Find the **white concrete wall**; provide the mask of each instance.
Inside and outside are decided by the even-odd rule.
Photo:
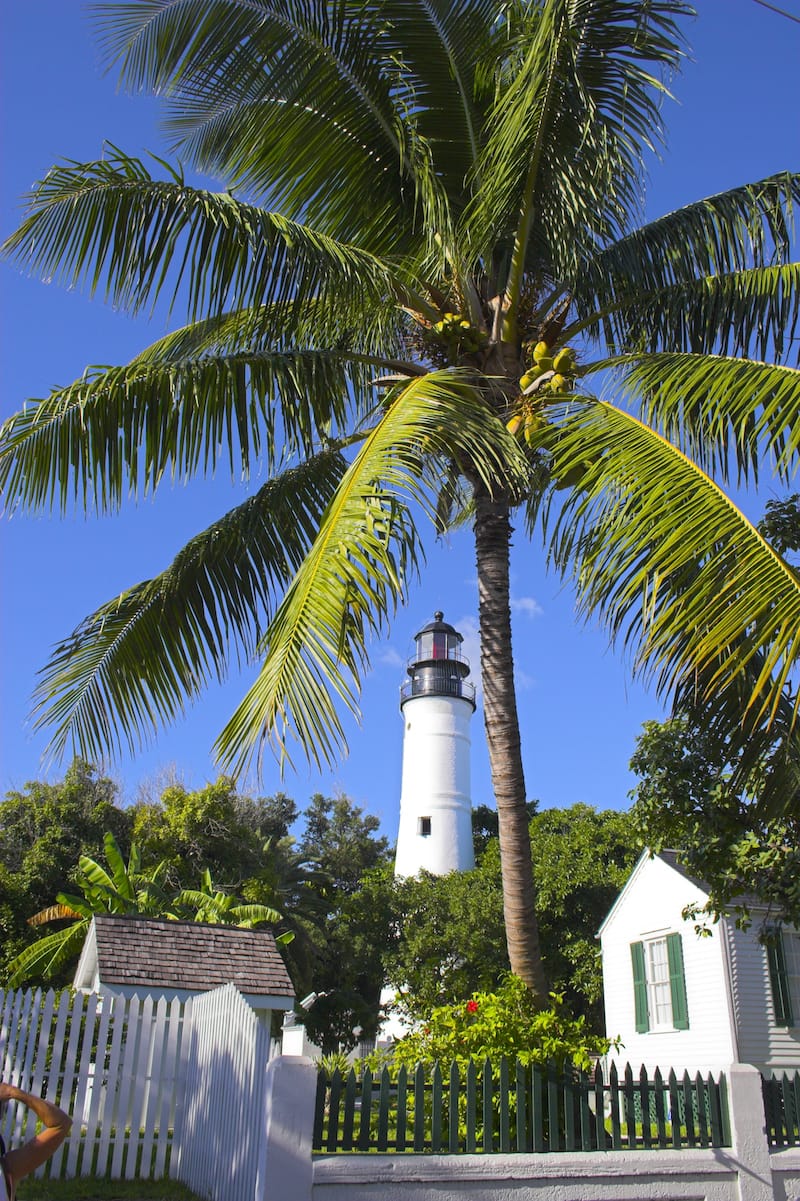
[[[420,696],[409,699],[403,706],[404,732],[400,811],[395,870],[398,876],[411,877],[423,870],[439,875],[471,869],[474,865],[471,823],[470,724],[473,712],[471,703],[459,697]],[[420,817],[431,818],[430,836],[419,835],[418,824]]]
[[[615,909],[606,921],[601,937],[607,1034],[612,1038],[620,1036],[624,1045],[609,1057],[619,1064],[646,1065],[648,1069],[719,1071],[737,1058],[734,1043],[733,1022],[724,965],[724,949],[718,926],[713,928],[710,936],[698,937],[691,922],[684,921],[681,914],[687,903],[704,903],[707,895],[657,857],[640,861]],[[630,943],[675,931],[682,934],[689,1026],[686,1030],[636,1032]]]
[[[780,1027],[776,1026],[766,949],[758,940],[758,917],[752,927],[745,931],[736,929],[733,923],[729,924],[728,937],[733,999],[737,1021],[739,1042],[738,1057],[741,1061],[751,1063],[768,1072],[794,1071],[800,1068],[800,1026]],[[800,1020],[800,1014],[795,1016],[796,1021]]]
[[[277,1070],[269,1068],[270,1108],[276,1113],[269,1134],[277,1143],[277,1153],[266,1152],[264,1186],[255,1201],[463,1201],[464,1197],[482,1201],[679,1201],[787,1201],[800,1195],[800,1152],[793,1150],[770,1154],[767,1148],[759,1072],[747,1065],[733,1065],[728,1072],[732,1148],[673,1151],[618,1151],[517,1155],[422,1155],[344,1154],[311,1156],[311,1133],[307,1115],[313,1112],[315,1073],[303,1069],[303,1061],[292,1061],[282,1076],[292,1095],[284,1097]]]

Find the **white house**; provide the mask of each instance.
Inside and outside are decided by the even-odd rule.
[[[800,933],[783,926],[768,947],[757,938],[766,911],[752,905],[754,919],[750,930],[738,930],[733,919],[723,918],[705,935],[697,934],[694,922],[681,917],[685,906],[706,904],[709,888],[682,869],[674,850],[653,855],[644,852],[600,929],[607,1035],[623,1040],[615,1061],[653,1068],[716,1072],[735,1062],[749,1063],[766,1072],[800,1069]]]

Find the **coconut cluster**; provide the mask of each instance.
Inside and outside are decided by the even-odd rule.
[[[487,344],[488,338],[484,331],[476,327],[465,317],[457,313],[445,312],[440,320],[434,323],[426,332],[426,340],[435,343],[444,343],[452,354],[476,352]]]
[[[564,346],[553,353],[550,346],[544,341],[540,341],[530,349],[531,363],[519,381],[520,395],[505,426],[515,438],[522,438],[530,448],[536,445],[538,432],[543,422],[541,407],[544,394],[562,394],[572,390],[577,372],[576,355],[572,347]]]
[[[561,393],[571,391],[576,373],[576,357],[574,349],[569,346],[561,347],[553,354],[549,345],[541,340],[532,349],[532,363],[520,380],[520,388],[523,393],[534,384],[540,381],[548,386],[550,391]],[[553,372],[548,380],[542,380],[542,376],[549,372]]]

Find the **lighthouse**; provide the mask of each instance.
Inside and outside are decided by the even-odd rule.
[[[407,667],[407,678],[402,685],[400,704],[404,725],[400,814],[395,867],[396,877],[413,877],[423,870],[439,875],[472,869],[474,862],[471,820],[470,748],[470,722],[475,709],[475,687],[469,679],[470,665],[461,653],[462,635],[444,620],[440,610],[429,623],[415,635],[415,652]]]

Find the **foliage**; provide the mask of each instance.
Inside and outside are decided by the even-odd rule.
[[[319,1072],[323,1072],[329,1077],[338,1071],[343,1078],[351,1070],[351,1064],[348,1055],[342,1051],[337,1051],[322,1056],[316,1060],[316,1065]]]
[[[680,717],[661,723],[647,722],[638,739],[630,767],[640,777],[633,794],[632,816],[643,842],[656,852],[666,847],[676,849],[686,869],[710,889],[709,899],[704,915],[713,919],[726,912],[734,913],[742,924],[748,924],[754,899],[769,907],[769,920],[800,924],[800,824],[795,805],[777,819],[758,797],[758,777],[751,780],[754,791],[749,795],[731,788],[730,768],[705,730]]]
[[[52,784],[41,781],[28,782],[22,791],[10,790],[0,804],[0,943],[0,971],[31,942],[32,932],[27,923],[28,917],[51,901],[55,893],[69,886],[80,855],[98,856],[102,851],[104,832],[112,831],[124,855],[130,848],[132,822],[130,813],[120,807],[118,785],[81,759],[75,758],[61,781]]]
[[[313,795],[305,812],[305,829],[298,848],[307,863],[314,864],[324,877],[330,898],[355,891],[365,873],[388,861],[388,841],[386,837],[377,835],[380,823],[378,818],[365,812],[342,793],[333,798],[318,793]]]
[[[530,831],[542,950],[554,987],[566,997],[573,1012],[584,1014],[597,1031],[605,1028],[602,1006],[602,975],[597,930],[627,879],[642,847],[628,812],[598,809],[579,802],[570,807],[545,809],[532,817]]]
[[[146,741],[237,658],[258,661],[257,675],[217,742],[223,762],[237,771],[271,745],[284,760],[299,746],[312,762],[335,762],[345,745],[345,713],[355,711],[371,638],[386,627],[423,564],[423,533],[473,521],[482,642],[493,649],[483,703],[500,824],[509,961],[534,989],[547,993],[538,942],[513,671],[509,602],[510,521],[542,537],[551,564],[575,582],[580,611],[596,616],[666,697],[700,693],[720,733],[750,761],[772,742],[800,643],[800,580],[722,492],[729,477],[751,478],[767,455],[784,481],[796,470],[800,371],[787,364],[799,311],[792,222],[800,181],[789,171],[731,190],[639,227],[646,154],[663,142],[662,100],[686,52],[681,29],[692,10],[683,0],[515,0],[501,7],[487,2],[241,5],[232,0],[190,0],[178,5],[101,4],[95,14],[105,52],[126,85],[165,97],[174,150],[229,186],[218,192],[188,184],[181,170],[109,150],[101,161],[56,165],[30,193],[27,214],[4,251],[44,278],[103,291],[110,303],[135,312],[164,300],[185,308],[188,324],[165,335],[125,367],[97,367],[10,418],[0,434],[0,479],[9,509],[84,506],[112,512],[127,498],[226,465],[235,477],[263,477],[259,490],[188,544],[162,572],[105,603],[58,646],[39,679],[37,721],[51,725],[57,750],[72,737],[87,756]]]
[[[281,914],[269,906],[243,902],[241,898],[223,891],[215,887],[209,870],[205,869],[202,874],[199,887],[194,889],[186,888],[180,889],[169,901],[172,916],[179,920],[190,920],[214,924],[234,925],[249,929],[262,924],[275,924],[281,920]],[[293,934],[286,933],[279,936],[279,941],[287,943],[292,941]]]
[[[558,1064],[570,1063],[587,1071],[593,1058],[606,1053],[610,1045],[608,1040],[592,1033],[587,1027],[584,1017],[571,1018],[559,994],[551,994],[549,1008],[542,1007],[519,978],[509,974],[495,992],[475,991],[468,1001],[434,1008],[425,1025],[409,1033],[392,1048],[393,1067],[413,1067],[417,1062],[448,1064],[453,1061],[465,1065],[471,1060],[489,1059],[496,1065],[501,1057],[518,1058],[525,1064],[553,1061]]]
[[[469,997],[474,988],[491,989],[508,969],[497,847],[490,860],[480,861],[474,870],[438,877],[427,874],[394,882],[390,899],[392,918],[392,937],[384,959],[386,979],[398,991],[396,1002],[402,1013],[421,1020],[435,1007]]]
[[[154,866],[143,867],[138,845],[132,844],[129,860],[125,863],[113,835],[107,831],[104,842],[108,871],[89,856],[80,856],[76,880],[83,897],[59,892],[54,903],[28,919],[30,925],[37,927],[45,924],[69,922],[54,933],[45,935],[22,951],[8,966],[9,982],[13,987],[34,977],[50,979],[78,957],[94,914],[109,913],[229,924],[249,928],[262,923],[276,923],[281,915],[269,907],[243,903],[236,897],[214,889],[209,871],[204,872],[199,890],[181,889],[172,894],[164,888],[167,864],[165,860]]]
[[[585,1015],[591,1029],[603,1030],[602,981],[596,932],[640,852],[637,833],[627,813],[597,810],[585,804],[537,811],[536,802],[531,802],[530,841],[537,896],[536,908],[544,964],[549,977],[575,1013]],[[474,989],[492,990],[508,969],[503,918],[500,857],[496,839],[488,838],[474,871],[439,877],[424,875],[416,879],[398,881],[394,884],[392,938],[385,958],[387,979],[398,991],[401,1011],[421,1020],[436,1006],[468,999]]]
[[[189,791],[178,783],[165,788],[157,803],[139,803],[133,812],[133,835],[146,858],[169,860],[169,880],[175,887],[180,880],[197,879],[205,869],[226,888],[240,889],[245,881],[264,868],[264,843],[287,836],[289,825],[297,819],[298,811],[293,801],[280,792],[273,797],[253,798],[238,793],[233,780],[223,776],[199,790]]]
[[[779,500],[774,499],[767,502],[764,514],[758,525],[759,530],[781,555],[786,556],[787,552],[800,553],[800,493],[795,493]]]
[[[297,804],[282,792],[270,797],[245,796],[225,776],[193,792],[176,783],[168,786],[157,800],[141,801],[128,811],[117,807],[117,788],[110,780],[95,781],[93,769],[77,760],[61,784],[30,784],[25,794],[10,793],[0,807],[7,836],[0,853],[0,927],[4,930],[6,963],[26,967],[26,979],[67,983],[92,912],[140,912],[179,919],[273,925],[298,996],[317,991],[320,1005],[308,1018],[311,1036],[332,1045],[355,1043],[357,1026],[368,1036],[375,1031],[390,917],[387,892],[365,890],[358,882],[388,864],[387,840],[378,834],[378,820],[343,796],[311,798],[299,842],[288,830],[300,819]],[[103,869],[92,839],[104,846],[98,824],[105,820],[109,828],[125,831],[127,866],[119,843],[104,845],[113,862]],[[41,911],[62,926],[43,940],[30,918]],[[51,891],[44,894],[35,876],[36,865],[50,863]]]
[[[13,987],[35,976],[50,980],[79,955],[93,916],[100,913],[164,915],[169,903],[162,885],[166,866],[164,862],[146,869],[142,867],[139,849],[133,844],[126,865],[112,832],[104,836],[104,847],[108,870],[90,856],[80,855],[74,878],[83,896],[58,892],[55,902],[27,919],[32,927],[53,923],[68,922],[55,932],[43,936],[22,951],[8,966],[8,981]]]

